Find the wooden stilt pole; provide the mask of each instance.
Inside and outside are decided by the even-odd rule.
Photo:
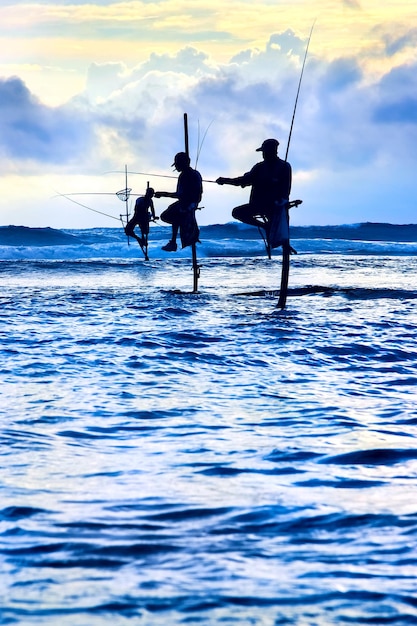
[[[281,282],[278,302],[278,306],[281,310],[285,309],[288,289],[289,272],[290,264],[290,255],[291,249],[290,245],[289,241],[284,242],[282,246],[282,261],[281,278]]]
[[[191,244],[192,251],[192,255],[193,277],[193,293],[198,293],[198,280],[200,273],[200,268],[198,264],[196,247],[196,243]],[[184,113],[184,132],[185,148],[185,152],[189,158],[189,146],[188,123],[188,118],[187,113]]]
[[[193,274],[193,293],[197,293],[198,291],[198,280],[200,273],[200,268],[198,264],[197,258],[196,247],[196,243],[193,243],[191,247],[192,247],[192,252]]]

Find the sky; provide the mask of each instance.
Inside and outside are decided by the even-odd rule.
[[[205,179],[200,224],[229,223],[233,206],[247,202],[249,189],[219,186],[211,182],[220,176],[240,176],[262,158],[256,150],[265,138],[274,137],[280,141],[279,154],[290,161],[293,171],[292,199],[302,198],[303,204],[291,211],[292,225],[351,224],[361,222],[417,223],[417,4],[413,0],[204,0],[0,0],[0,225],[64,228],[114,227],[125,207],[114,194],[125,187],[125,166],[132,194],[143,194],[148,183],[157,190],[174,191],[176,182],[171,164],[175,153],[184,149],[184,113],[187,113],[191,162]],[[155,201],[158,216],[167,205],[166,198]],[[310,33],[311,37],[300,86],[301,74]],[[288,141],[294,111],[294,123],[289,146]]]

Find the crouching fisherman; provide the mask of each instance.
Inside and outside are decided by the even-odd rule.
[[[130,219],[125,228],[125,234],[129,237],[135,238],[138,242],[147,260],[147,253],[149,229],[149,224],[151,220],[155,221],[157,218],[155,214],[154,205],[152,199],[154,195],[154,188],[148,187],[144,195],[137,198],[135,205],[133,217]],[[141,233],[140,237],[134,232],[135,226],[139,226]]]
[[[270,138],[264,141],[256,151],[262,153],[263,161],[255,164],[251,170],[243,175],[235,178],[218,178],[216,182],[220,185],[224,184],[244,187],[251,186],[249,203],[234,208],[231,215],[239,221],[265,229],[268,247],[276,248],[289,240],[289,231],[287,209],[291,206],[299,205],[302,201],[289,202],[292,179],[292,170],[289,163],[278,157],[278,140]]]
[[[202,178],[199,172],[190,166],[190,157],[184,152],[180,152],[175,155],[173,166],[180,173],[178,178],[176,192],[155,191],[155,197],[177,198],[177,201],[170,205],[161,215],[161,220],[172,225],[172,235],[170,240],[162,249],[168,252],[175,252],[177,249],[177,241],[178,229],[180,233],[182,248],[197,243],[199,236],[199,230],[195,216],[195,212],[202,197],[203,190],[202,183]]]

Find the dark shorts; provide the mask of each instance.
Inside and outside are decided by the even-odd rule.
[[[140,216],[139,220],[137,215],[136,216],[131,220],[129,221],[126,227],[125,231],[127,235],[133,236],[135,226],[139,226],[139,227],[143,236],[149,234],[149,216]]]

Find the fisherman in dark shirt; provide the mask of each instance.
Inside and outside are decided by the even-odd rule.
[[[175,155],[173,166],[180,172],[177,183],[177,188],[175,192],[167,192],[159,191],[155,192],[155,198],[165,197],[178,199],[161,214],[161,220],[172,225],[172,235],[171,239],[162,249],[169,252],[175,252],[177,248],[176,240],[179,228],[182,242],[182,248],[198,241],[199,232],[195,217],[195,212],[201,199],[203,190],[202,185],[202,178],[199,172],[190,166],[190,157],[184,152],[180,152]]]
[[[291,189],[292,173],[290,164],[277,156],[279,141],[275,139],[266,139],[256,151],[262,153],[263,161],[255,164],[253,168],[242,176],[234,178],[219,177],[216,181],[220,186],[225,184],[244,187],[252,186],[249,203],[234,208],[232,214],[233,218],[248,224],[263,228],[268,232],[274,214],[286,209]]]
[[[147,246],[147,237],[149,233],[149,222],[156,219],[153,202],[154,190],[150,187],[148,187],[144,196],[138,197],[135,204],[134,214],[125,227],[125,231],[126,235],[135,238],[141,246]],[[138,237],[134,231],[135,226],[139,226],[141,233],[141,237]]]

